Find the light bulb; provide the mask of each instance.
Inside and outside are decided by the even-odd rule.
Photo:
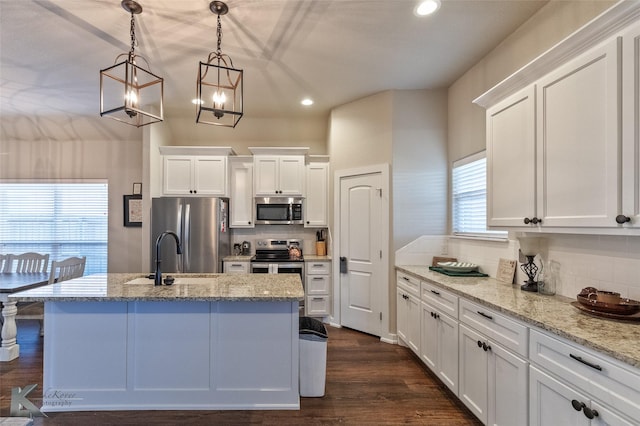
[[[133,107],[137,107],[138,101],[137,95],[135,91],[131,90],[130,90],[125,93],[125,111],[130,117],[134,117],[137,116],[137,112],[129,108]]]
[[[422,2],[416,7],[415,11],[416,15],[420,16],[424,16],[429,15],[433,13],[439,9],[440,5],[440,0],[427,0]]]
[[[226,101],[226,97],[224,92],[220,91],[216,91],[213,95],[214,116],[220,119],[224,114],[222,110],[224,109],[224,105]]]

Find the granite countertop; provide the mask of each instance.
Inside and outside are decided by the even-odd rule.
[[[301,278],[296,274],[183,274],[163,273],[163,279],[170,275],[177,279],[173,285],[154,286],[153,281],[145,277],[149,274],[133,273],[109,273],[85,276],[12,294],[10,298],[17,301],[173,301],[294,301],[303,300],[304,294]],[[128,283],[134,279],[137,283]]]
[[[520,290],[519,285],[503,283],[491,278],[453,277],[431,271],[425,266],[403,265],[395,267],[400,271],[443,288],[468,299],[509,315],[527,323],[610,356],[640,369],[640,322],[621,321],[595,317],[581,312],[569,304],[576,299],[559,296],[547,296]]]
[[[231,256],[226,256],[222,258],[223,262],[234,262],[232,261],[241,262],[247,262],[251,260],[252,256],[250,255],[229,255]]]
[[[331,260],[331,256],[326,255],[318,256],[320,255],[310,254],[304,254],[303,256],[305,261],[307,262],[312,261],[329,261]]]

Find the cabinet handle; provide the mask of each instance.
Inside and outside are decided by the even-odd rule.
[[[434,294],[440,296],[440,292],[433,290],[429,290]]]
[[[405,276],[402,277],[405,281],[409,281],[409,278]]]
[[[602,367],[601,366],[590,362],[583,359],[582,357],[574,355],[570,353],[569,356],[574,359],[590,367],[599,371],[602,371]]]
[[[243,265],[239,264],[231,264],[232,267],[240,267]]]
[[[627,216],[623,215],[617,215],[615,219],[618,224],[623,224],[631,221],[631,218]]]
[[[544,222],[540,219],[536,217],[534,217],[530,219],[526,217],[524,219],[524,224],[528,224],[527,225],[531,223],[535,225],[536,224]]]
[[[478,314],[488,319],[493,320],[493,317],[480,311],[477,311]]]
[[[323,298],[319,297],[315,297],[311,300],[318,301],[324,300]]]
[[[321,281],[325,279],[322,277],[313,277],[313,280],[316,281]]]
[[[592,419],[599,416],[599,413],[594,409],[588,408],[584,402],[577,401],[575,399],[570,402],[576,411],[580,411],[582,410],[584,415],[589,419]]]

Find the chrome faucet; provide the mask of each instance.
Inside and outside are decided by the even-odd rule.
[[[174,239],[176,243],[177,250],[177,254],[182,254],[182,249],[180,241],[178,236],[175,232],[171,231],[165,231],[159,235],[156,241],[156,265],[154,277],[154,285],[158,286],[162,284],[161,264],[160,251],[161,242],[166,235],[171,235]]]

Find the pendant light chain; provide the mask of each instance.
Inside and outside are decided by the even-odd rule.
[[[217,49],[216,54],[219,59],[222,55],[221,51],[221,47],[222,31],[220,14],[218,14],[217,19]]]
[[[129,54],[129,60],[130,62],[134,62],[134,50],[136,41],[135,36],[135,23],[134,14],[132,11],[131,16],[130,29],[131,45],[131,46]]]

